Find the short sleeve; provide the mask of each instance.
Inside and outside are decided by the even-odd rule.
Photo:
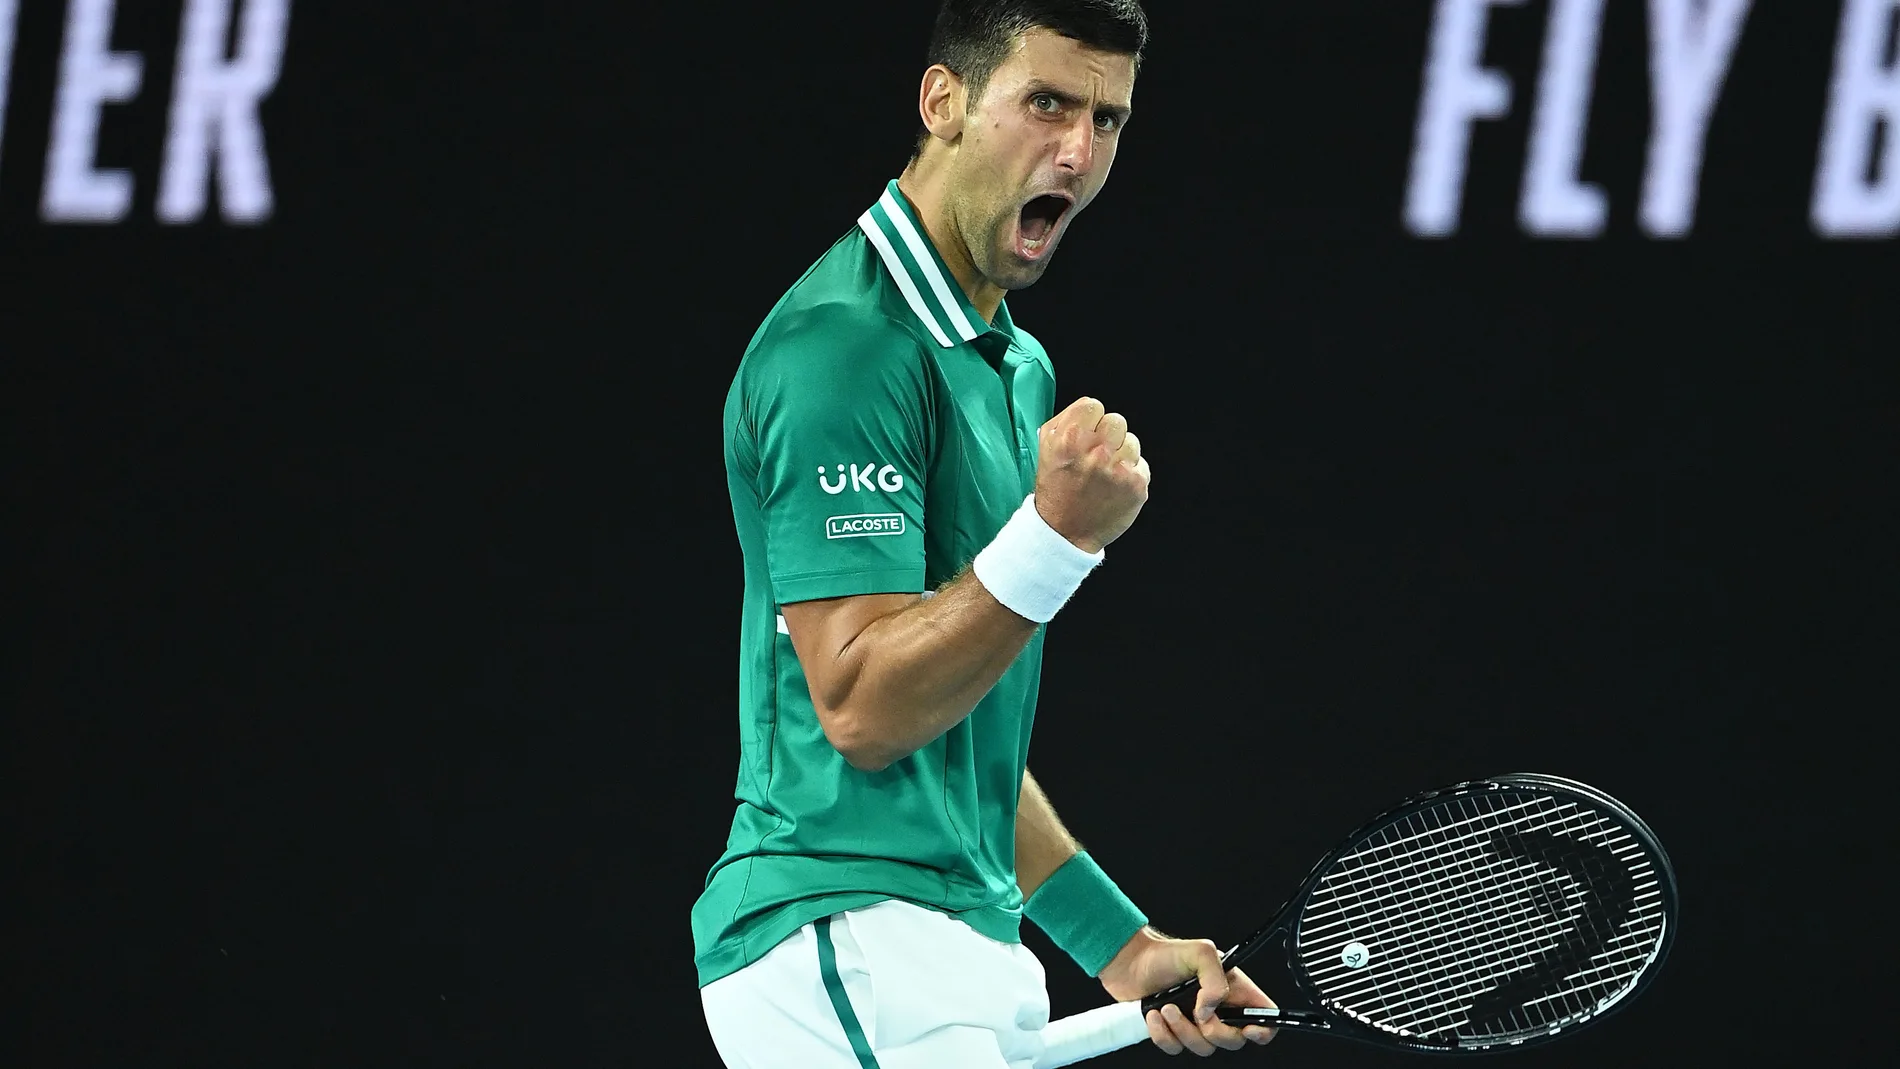
[[[779,605],[829,597],[924,590],[925,564],[923,529],[930,393],[918,344],[888,323],[842,305],[828,305],[786,314],[754,352],[746,384],[758,465],[758,490],[773,597]]]

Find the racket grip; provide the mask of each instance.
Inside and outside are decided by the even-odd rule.
[[[1150,1039],[1141,1003],[1130,1001],[1104,1006],[1050,1022],[1043,1030],[1044,1050],[1034,1063],[1036,1069],[1055,1069],[1121,1049]]]
[[[1217,1017],[1224,1023],[1239,1028],[1255,1025],[1276,1028],[1291,1026],[1306,1029],[1331,1030],[1332,1021],[1323,1014],[1303,1010],[1275,1008],[1253,1008],[1226,1006],[1217,1009]],[[1190,979],[1172,988],[1145,997],[1140,1003],[1143,1018],[1148,1012],[1172,1003],[1192,1020],[1200,988],[1197,980]]]
[[[1143,1015],[1170,1003],[1174,1004],[1191,1018],[1198,996],[1199,986],[1198,979],[1191,978],[1171,988],[1144,997],[1141,1001]],[[1229,949],[1222,954],[1221,961],[1223,970],[1234,968],[1260,944],[1258,939],[1244,945],[1238,945]]]
[[[1156,1010],[1170,1003],[1175,1005],[1191,1018],[1198,998],[1199,984],[1197,979],[1190,979],[1169,989],[1146,996],[1139,1001],[1143,1016],[1149,1011]]]

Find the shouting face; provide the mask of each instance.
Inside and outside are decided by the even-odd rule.
[[[1019,39],[1016,49],[986,83],[981,98],[970,103],[945,193],[945,206],[977,272],[992,285],[1008,291],[1028,287],[1040,278],[1071,221],[1098,193],[1108,177],[1122,128],[1129,116],[1135,70],[1134,57],[1096,50],[1050,31],[1032,30]]]

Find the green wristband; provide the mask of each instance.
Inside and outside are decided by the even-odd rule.
[[[1149,920],[1090,857],[1086,851],[1075,854],[1046,879],[1024,905],[1024,915],[1036,924],[1091,977],[1096,976]]]

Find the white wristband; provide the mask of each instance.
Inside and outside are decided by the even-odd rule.
[[[1039,624],[1051,620],[1092,570],[1104,560],[1105,552],[1086,553],[1048,525],[1036,511],[1034,494],[1029,496],[988,546],[978,553],[971,568],[994,599],[1018,614]]]

